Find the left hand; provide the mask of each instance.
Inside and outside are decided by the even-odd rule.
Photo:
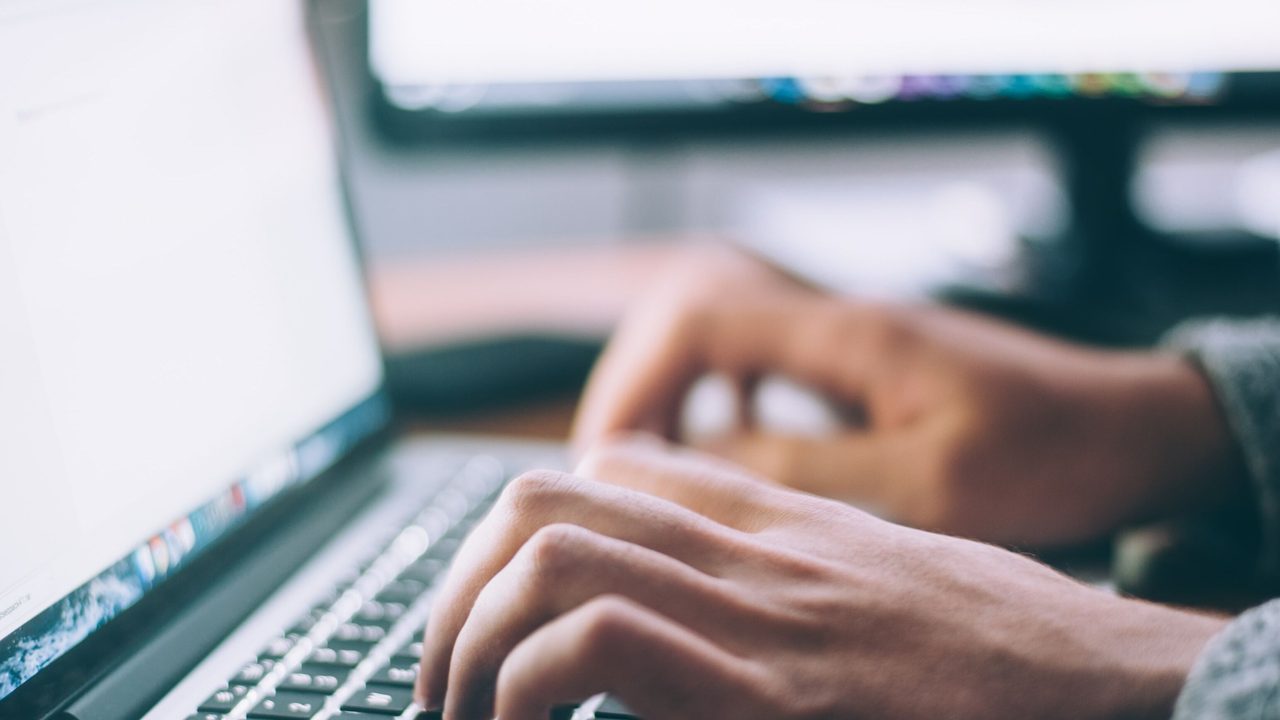
[[[739,428],[724,437],[696,440],[701,447],[790,487],[856,503],[894,521],[927,530],[1020,547],[1071,546],[1105,537],[1126,526],[1240,503],[1249,497],[1249,486],[1226,421],[1205,377],[1186,359],[1166,354],[1093,348],[1068,343],[974,313],[941,306],[886,304],[823,295],[740,253],[710,247],[688,256],[622,323],[590,378],[574,428],[574,443],[582,449],[619,432],[641,430],[680,440],[679,420],[688,389],[701,376],[714,372],[728,378],[739,394]],[[782,432],[753,423],[751,395],[757,378],[779,375],[812,388],[856,420],[817,436]]]
[[[426,708],[444,706],[446,719],[544,720],[550,707],[608,691],[651,720],[851,718],[989,720],[993,718],[1167,718],[1193,660],[1223,620],[1121,598],[1085,586],[1023,556],[986,545],[892,525],[837,502],[770,485],[721,462],[669,451],[653,442],[632,442],[595,451],[579,472],[591,479],[544,471],[518,477],[458,553],[426,629],[419,697]]]

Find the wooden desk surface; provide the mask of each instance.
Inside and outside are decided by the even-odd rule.
[[[524,331],[603,336],[609,332],[626,308],[681,251],[700,238],[609,243],[585,246],[516,249],[372,261],[368,270],[371,300],[381,339],[392,352],[428,344]]]
[[[416,421],[410,425],[410,431],[416,433],[453,433],[503,436],[524,439],[562,442],[568,439],[577,398],[571,397],[522,406],[439,419],[428,419]]]

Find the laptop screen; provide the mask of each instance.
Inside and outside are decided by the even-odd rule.
[[[2,0],[0,7],[0,439],[0,699],[152,589],[283,488],[307,481],[386,420],[380,397],[381,367],[344,211],[327,113],[309,51],[300,2],[248,0]]]

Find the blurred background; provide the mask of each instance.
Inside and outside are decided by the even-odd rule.
[[[689,243],[726,241],[740,244],[837,293],[892,298],[941,298],[1094,343],[1142,345],[1185,316],[1207,313],[1250,315],[1277,311],[1280,295],[1280,7],[1274,1],[1059,3],[800,0],[789,3],[652,0],[629,7],[578,0],[479,0],[449,5],[410,0],[312,0],[313,29],[342,130],[347,176],[397,400],[420,419],[477,417],[504,407],[524,407],[516,425],[544,411],[563,419],[602,342],[630,300]],[[541,419],[530,425],[556,435],[565,424]]]

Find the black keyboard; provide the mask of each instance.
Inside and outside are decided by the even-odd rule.
[[[257,658],[240,668],[223,687],[214,690],[187,720],[437,720],[440,713],[419,708],[411,699],[422,650],[419,638],[428,613],[433,589],[463,538],[486,515],[508,478],[501,462],[483,455],[462,463],[442,490],[381,551],[341,580],[279,636],[266,639]],[[553,720],[636,720],[610,703],[597,698],[590,706],[560,708],[552,713]]]

